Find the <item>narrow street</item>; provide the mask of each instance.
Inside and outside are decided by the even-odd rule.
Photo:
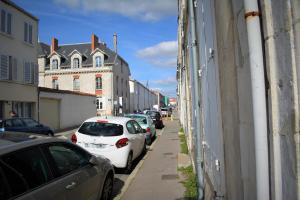
[[[184,195],[184,188],[180,181],[177,169],[177,155],[180,151],[180,147],[178,135],[179,125],[178,118],[172,121],[169,119],[164,121],[165,127],[162,129],[157,129],[157,137],[148,148],[147,153],[135,160],[133,169],[130,175],[125,174],[119,169],[115,169],[115,175],[113,195],[113,199],[118,200],[118,199],[131,200],[138,200],[142,198],[146,200],[149,199],[183,199]],[[76,129],[57,134],[57,136],[64,136],[68,138],[76,131]]]

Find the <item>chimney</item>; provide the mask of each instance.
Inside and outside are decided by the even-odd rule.
[[[55,51],[57,51],[58,47],[58,40],[57,39],[53,37],[51,43],[51,53]]]
[[[115,32],[113,36],[113,40],[114,50],[116,54],[117,52],[117,41],[118,43],[117,39],[117,35]]]
[[[98,44],[98,37],[94,34],[92,34],[91,41],[91,50],[93,51],[97,48]]]

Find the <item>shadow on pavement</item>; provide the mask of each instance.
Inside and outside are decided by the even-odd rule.
[[[112,199],[114,198],[119,194],[120,194],[121,191],[123,186],[124,186],[124,181],[120,180],[122,179],[116,178],[114,179],[114,183],[112,195]]]

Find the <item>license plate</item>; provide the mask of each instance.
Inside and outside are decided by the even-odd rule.
[[[83,143],[83,146],[87,148],[104,148],[108,145],[106,144],[102,144],[88,143]]]

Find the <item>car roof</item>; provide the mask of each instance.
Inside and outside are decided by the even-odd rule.
[[[154,110],[150,110],[146,112],[150,112],[161,113],[158,111]]]
[[[127,123],[129,121],[133,119],[125,117],[113,116],[98,116],[96,117],[90,118],[84,121],[87,122],[95,122],[100,121],[105,122],[118,124],[122,124],[122,125]]]
[[[4,138],[0,138],[0,155],[2,155],[11,152],[29,147],[38,145],[43,144],[54,142],[69,142],[69,141],[65,139],[59,138],[50,137],[40,136],[41,137],[30,138],[26,140],[20,141],[13,141],[9,139]]]
[[[145,118],[150,117],[148,115],[144,114],[135,114],[131,113],[129,114],[125,114],[125,116],[134,116],[147,117]]]
[[[2,119],[2,121],[9,120],[21,119],[24,120],[22,119],[26,119],[35,120],[33,118],[23,117],[14,117],[12,118]]]

